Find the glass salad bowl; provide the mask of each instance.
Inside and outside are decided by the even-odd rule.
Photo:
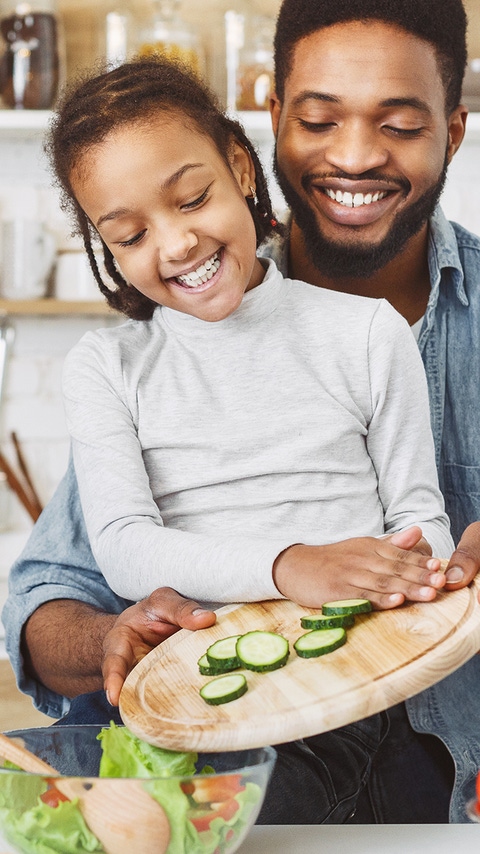
[[[230,854],[236,851],[254,824],[261,808],[277,754],[272,747],[213,754],[178,753],[154,747],[139,739],[126,728],[112,724],[108,727],[88,726],[53,726],[7,732],[7,736],[52,766],[60,776],[22,771],[0,756],[0,843],[9,851],[30,854],[179,854]]]

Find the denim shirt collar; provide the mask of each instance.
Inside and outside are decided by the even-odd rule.
[[[451,224],[446,218],[441,208],[438,206],[429,221],[428,261],[431,286],[431,290],[425,314],[425,319],[418,342],[421,351],[426,337],[433,324],[440,291],[440,286],[443,276],[446,287],[451,288],[462,305],[468,306],[469,302],[464,283],[464,273],[459,255],[457,238]]]

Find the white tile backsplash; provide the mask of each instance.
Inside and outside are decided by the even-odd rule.
[[[17,433],[33,480],[42,501],[46,503],[53,493],[66,467],[69,445],[61,396],[61,373],[65,355],[87,330],[119,322],[114,318],[65,316],[52,318],[19,316],[10,318],[16,334],[6,374],[3,402],[0,414],[0,440],[2,448],[12,465],[16,466],[14,450],[10,437],[13,430]],[[12,496],[10,525],[15,528],[32,527],[29,518],[16,498]],[[0,535],[0,551],[2,548],[2,535]]]

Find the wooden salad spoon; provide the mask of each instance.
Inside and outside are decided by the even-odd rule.
[[[62,778],[57,770],[15,741],[0,733],[0,756],[12,762],[26,772],[59,779],[54,781],[56,788],[69,799],[78,799],[79,807],[90,830],[100,841],[107,854],[165,854],[170,840],[170,826],[163,808],[144,789],[140,780],[111,778]]]

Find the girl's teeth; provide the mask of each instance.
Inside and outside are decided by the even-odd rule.
[[[328,189],[327,188],[326,193],[328,197],[344,206],[351,207],[359,207],[363,205],[367,205],[385,198],[388,192],[375,192],[374,194],[368,193],[364,195],[363,193],[356,193],[353,195],[349,192],[343,192],[339,190],[335,191]]]
[[[178,281],[182,284],[190,288],[194,288],[208,281],[216,273],[220,266],[220,261],[217,255],[215,255],[201,265],[195,270],[187,274],[177,277]]]

